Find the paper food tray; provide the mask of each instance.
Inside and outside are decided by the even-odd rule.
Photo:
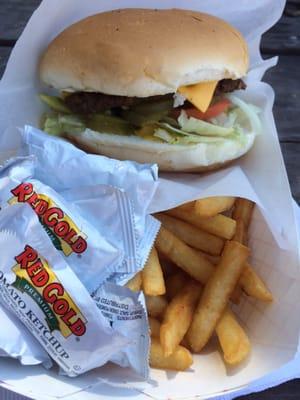
[[[274,24],[280,16],[284,5],[283,1],[276,0],[232,1],[182,1],[170,0],[160,1],[114,0],[113,7],[177,7],[194,9],[209,12],[227,19],[243,32],[249,44],[251,59],[251,70],[247,79],[249,86],[243,96],[263,109],[263,135],[257,138],[255,145],[247,156],[235,163],[235,167],[201,177],[187,174],[163,174],[154,200],[149,211],[160,211],[195,198],[216,195],[241,195],[257,201],[260,207],[256,209],[250,231],[250,241],[253,257],[252,262],[272,290],[275,300],[270,306],[245,298],[236,309],[249,334],[253,349],[251,356],[245,364],[235,369],[226,369],[216,346],[209,347],[203,354],[195,357],[195,362],[189,371],[180,373],[152,370],[150,381],[146,383],[133,376],[130,371],[109,365],[74,379],[59,377],[55,371],[48,372],[41,367],[22,367],[14,360],[0,359],[0,377],[5,387],[36,399],[99,399],[111,397],[116,399],[124,397],[166,399],[208,398],[237,390],[286,363],[293,358],[297,350],[300,322],[296,317],[300,312],[299,270],[299,260],[295,218],[293,213],[292,200],[272,114],[273,92],[269,86],[259,81],[264,72],[274,61],[263,62],[259,53],[259,42],[261,34]],[[112,4],[104,0],[84,2],[77,0],[44,0],[30,21],[12,54],[3,79],[0,84],[0,130],[2,138],[1,158],[7,158],[18,146],[18,136],[14,134],[16,126],[22,126],[26,123],[36,126],[43,108],[36,95],[41,91],[36,74],[37,62],[40,54],[52,38],[66,26],[88,15],[112,8]]]

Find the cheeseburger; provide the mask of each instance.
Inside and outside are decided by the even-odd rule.
[[[165,10],[149,9],[120,9],[91,16],[72,25],[57,36],[50,44],[41,59],[39,69],[41,81],[59,92],[59,96],[40,95],[50,110],[43,116],[42,127],[48,133],[65,137],[87,151],[119,159],[158,164],[161,171],[203,171],[217,168],[245,154],[252,147],[256,134],[260,131],[259,109],[239,98],[234,92],[245,89],[244,79],[248,66],[248,54],[246,42],[238,31],[223,20],[210,15],[194,11],[174,9]]]

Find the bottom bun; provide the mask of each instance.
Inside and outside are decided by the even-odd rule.
[[[247,153],[254,143],[255,133],[247,133],[243,145],[237,141],[227,140],[223,142],[211,143],[202,143],[195,145],[174,145],[146,140],[136,136],[124,136],[111,134],[99,133],[91,130],[87,130],[79,134],[68,134],[67,138],[84,150],[88,152],[104,155],[113,158],[121,160],[131,160],[143,163],[154,163],[158,164],[160,171],[202,172],[222,168],[230,162],[238,158]]]

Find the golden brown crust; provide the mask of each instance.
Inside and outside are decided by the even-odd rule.
[[[43,56],[40,65],[40,77],[46,84],[61,89],[92,91],[118,95],[143,97],[174,92],[180,86],[208,80],[219,80],[225,78],[237,79],[245,75],[248,67],[248,58],[247,45],[239,32],[224,21],[209,15],[193,11],[173,9],[169,10],[129,9],[121,9],[98,14],[87,18],[69,27],[52,42]]]

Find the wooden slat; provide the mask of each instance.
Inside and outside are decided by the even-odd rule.
[[[297,12],[300,11],[300,0],[292,0],[288,2],[285,13],[279,22],[264,35],[262,42],[262,50],[271,54],[283,54],[292,52],[300,54],[300,33],[299,29],[300,21],[300,16],[297,16]],[[40,4],[41,0],[0,0],[0,44],[7,42],[10,44],[19,37],[33,11]]]
[[[300,102],[300,70],[299,66],[300,62],[300,56],[280,56],[278,65],[267,72],[264,78],[264,80],[272,85],[275,91],[275,99],[274,114],[280,139],[282,141],[296,141],[300,142],[300,116],[299,112]]]
[[[247,396],[239,397],[235,400],[299,400],[300,396],[300,378],[280,385],[274,388],[266,390],[260,393],[255,393]]]
[[[291,188],[292,194],[295,199],[300,206],[300,156],[299,158],[300,150],[300,143],[281,143],[281,147],[286,167]],[[299,399],[300,397],[300,390],[299,392]],[[300,384],[299,387],[300,389]]]
[[[261,48],[263,52],[267,52],[271,54],[289,54],[300,55],[300,16],[293,16],[283,15],[279,22],[266,33],[263,36],[262,41]],[[299,12],[300,10],[300,2],[299,4]]]
[[[288,0],[284,12],[281,18],[276,25],[272,27],[269,31],[264,34],[262,39],[261,48],[263,52],[271,54],[279,54],[300,55],[300,32],[299,28],[300,22],[300,0]]]
[[[8,47],[0,47],[0,80],[1,78],[3,73],[12,48]]]
[[[299,380],[294,380],[296,381],[291,381],[283,384],[274,388],[266,390],[260,393],[256,393],[246,396],[239,397],[235,400],[284,400],[298,400],[298,396],[300,388]]]
[[[28,20],[33,12],[38,6],[41,2],[41,0],[0,0],[0,42],[10,40],[16,40],[19,36],[24,28]]]

